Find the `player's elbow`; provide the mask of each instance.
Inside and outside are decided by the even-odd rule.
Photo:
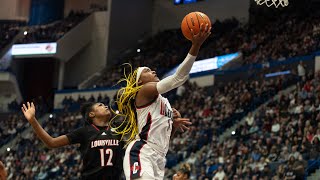
[[[45,146],[49,149],[53,149],[58,147],[57,142],[56,144],[53,138],[52,140],[51,140],[47,142],[45,142]]]
[[[184,84],[189,78],[189,74],[188,76],[185,76],[182,80],[182,82],[180,86]]]
[[[45,143],[46,148],[51,149],[53,149],[57,147],[52,143]]]

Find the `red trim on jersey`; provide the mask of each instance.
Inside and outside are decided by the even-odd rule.
[[[98,129],[94,124],[90,124],[98,131],[100,131],[99,127]],[[109,126],[108,125],[105,129],[108,131],[109,130]]]
[[[163,107],[163,112],[162,112],[164,116],[166,113],[166,107],[167,107],[165,103],[163,102],[162,101]]]
[[[136,104],[136,109],[140,109],[145,108],[149,106],[154,103],[157,99],[159,95],[157,96],[150,102],[144,105],[140,106],[137,106]]]
[[[90,124],[98,131],[100,131],[94,124]]]
[[[160,114],[163,115],[164,115],[164,111],[165,107],[164,103],[161,101],[161,109]]]
[[[160,102],[160,114],[161,114],[163,109],[162,102],[161,100]]]

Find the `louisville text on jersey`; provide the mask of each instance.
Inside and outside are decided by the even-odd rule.
[[[97,147],[100,146],[119,146],[119,140],[111,139],[107,140],[99,140],[91,141],[91,148]]]

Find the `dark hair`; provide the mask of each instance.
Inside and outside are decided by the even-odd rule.
[[[187,163],[183,164],[182,164],[179,170],[181,172],[184,174],[186,174],[189,179],[190,176],[191,168],[189,164]]]
[[[95,103],[91,102],[85,102],[87,103],[83,103],[81,106],[80,110],[81,114],[85,120],[91,124],[94,122],[92,120],[89,116],[90,111],[92,111],[92,108]]]

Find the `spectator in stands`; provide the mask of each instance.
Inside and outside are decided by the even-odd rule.
[[[184,96],[182,95],[184,95],[186,90],[184,85],[180,86],[177,88],[176,95],[180,98]]]
[[[319,157],[320,151],[319,142],[317,138],[316,137],[312,143],[307,143],[307,147],[310,151],[309,158],[312,160],[314,160],[318,158]]]
[[[244,142],[249,145],[248,152],[256,151],[255,155],[260,153],[260,157],[258,161],[253,161],[250,163],[246,163],[246,165],[251,164],[252,169],[248,167],[248,172],[243,176],[249,177],[250,180],[258,177],[262,178],[266,178],[265,174],[269,174],[271,169],[269,171],[268,167],[272,162],[281,163],[285,163],[289,159],[290,155],[294,156],[298,155],[300,158],[303,151],[306,156],[313,148],[306,148],[301,144],[303,136],[306,132],[301,131],[295,132],[298,126],[301,127],[308,126],[307,130],[311,130],[309,124],[316,124],[304,120],[306,118],[300,114],[294,115],[294,112],[290,113],[288,111],[289,104],[290,102],[288,97],[281,97],[281,107],[278,107],[278,103],[272,102],[267,105],[267,109],[264,109],[261,113],[257,113],[257,127],[263,127],[267,123],[271,122],[269,128],[262,132],[262,137],[257,136],[256,133],[252,134],[245,133],[243,137],[241,135],[238,142]],[[242,177],[236,170],[228,170],[228,174],[229,178]],[[278,176],[283,179],[285,173],[289,172],[290,167],[285,170],[284,166],[279,166],[280,170]],[[237,143],[233,145],[228,141],[225,142],[232,147],[241,147],[243,153],[246,153],[245,146]],[[198,160],[194,163],[198,167],[202,164],[205,166],[210,166],[209,160],[205,163],[195,163],[198,162],[203,162],[202,158],[197,157]],[[229,159],[227,155],[222,153],[221,159],[224,159],[221,164],[226,164]],[[297,94],[302,90],[299,88],[292,94]],[[300,121],[294,120],[295,115],[304,121],[298,120]],[[216,148],[207,152],[213,152],[218,151]],[[262,117],[266,119],[261,122],[259,122]],[[281,114],[278,114],[279,110],[277,109],[281,109]],[[245,137],[251,141],[246,142]],[[302,113],[304,114],[305,109],[302,109]],[[318,139],[314,140],[317,144]],[[319,152],[318,150],[314,150],[314,152]],[[213,148],[216,146],[208,146]],[[227,151],[227,147],[223,148]],[[306,81],[303,87],[308,82]],[[310,98],[314,96],[307,96]],[[296,104],[299,105],[301,101]],[[317,111],[310,111],[315,113]],[[290,172],[286,174],[289,176]],[[276,156],[280,153],[279,157]],[[241,126],[244,127],[249,128],[246,126]],[[316,155],[312,156],[316,158]],[[295,169],[293,173],[296,173]],[[299,175],[295,174],[293,175],[297,176]],[[236,164],[241,164],[237,162]]]
[[[97,102],[102,102],[103,98],[102,100],[102,96],[100,92],[97,98]]]
[[[0,24],[0,41],[1,39],[0,46],[0,50],[4,48],[10,43],[11,43],[14,37],[18,34],[21,25],[22,26],[26,23],[22,21],[1,21]],[[5,67],[3,68],[7,68],[9,67]]]
[[[78,12],[70,11],[69,15],[65,18],[62,20],[46,25],[37,26],[29,27],[28,32],[27,36],[26,34],[22,39],[19,39],[17,43],[22,43],[27,44],[25,43],[48,42],[54,42],[61,38],[70,30],[77,25],[90,14],[86,13],[85,13],[81,11]]]
[[[215,120],[216,115],[224,110],[220,107],[225,107],[225,103],[226,104],[230,102],[224,99],[227,98],[233,99],[237,96],[232,94],[232,91],[226,92],[221,91],[221,95],[211,99],[213,105],[211,110],[213,114],[206,117],[202,116],[203,108],[196,108],[191,111],[190,105],[184,102],[191,101],[195,104],[199,104],[199,106],[204,103],[206,98],[212,96],[212,90],[213,89],[209,89],[201,88],[189,83],[185,83],[186,91],[185,93],[190,94],[185,100],[176,105],[181,108],[184,115],[192,117],[193,124],[194,128],[185,134],[181,136],[177,136],[178,139],[182,137],[180,140],[180,146],[179,143],[172,146],[172,148],[177,148],[182,146],[186,147],[184,155],[180,158],[178,162],[189,156],[193,152],[197,151],[199,149],[203,147],[196,144],[207,135],[207,139],[205,144],[210,143],[216,143],[216,146],[210,146],[214,155],[214,152],[218,152],[217,148],[219,147],[216,134],[217,136],[218,129],[224,127],[221,122],[226,122],[228,121],[227,117],[226,119],[222,118],[220,123],[219,120]],[[48,125],[44,128],[48,129],[50,134],[54,132],[58,134],[67,133],[69,129],[73,129],[75,124],[80,120],[76,118],[76,115],[70,114],[72,115],[67,114],[59,118],[58,116],[56,121],[52,119],[47,123]],[[21,147],[29,149],[27,152],[37,152],[37,150],[32,150],[28,147],[33,147],[36,143],[38,139],[27,138],[21,143]],[[205,152],[205,156],[201,156],[201,158],[195,155],[194,156],[197,160],[190,165],[197,164],[194,169],[198,169],[204,165],[204,163],[207,159],[207,154],[210,154]],[[241,140],[245,143],[242,146],[239,144],[239,147],[242,147],[242,152],[244,155],[251,154],[253,147],[247,143],[248,142]],[[227,162],[227,153],[219,152],[219,157],[221,154],[221,161],[212,161],[216,164],[223,165]],[[266,86],[264,92],[268,92],[274,87],[278,85],[274,84],[270,84]],[[74,151],[70,156],[71,162],[77,162],[77,164],[81,164],[73,159],[77,157]],[[211,179],[213,175],[207,173],[207,169],[204,167],[204,176]],[[65,176],[71,176],[80,177],[73,173],[71,166],[66,169],[70,169],[70,173]],[[233,114],[237,109],[241,108],[246,111],[246,107],[244,107],[239,104],[238,103],[237,108],[233,108]],[[238,146],[237,144],[231,143],[227,141],[226,145],[227,144],[232,144],[232,146],[228,148],[220,147],[225,149],[234,148]],[[258,120],[256,123],[259,127],[264,125],[264,123],[271,122],[273,121],[262,121],[259,126]],[[240,87],[236,82],[234,86],[239,88],[239,93],[243,92]],[[57,159],[51,155],[49,159],[57,161],[61,159]],[[25,167],[25,165],[14,164],[16,168],[21,167]],[[62,152],[58,151],[53,154],[64,154],[64,149]],[[249,170],[250,180],[253,172]],[[259,115],[254,119],[262,119]],[[265,111],[270,112],[272,108],[269,108]],[[207,131],[204,127],[211,127]],[[185,140],[186,139],[192,139],[193,142]],[[284,145],[281,142],[279,149]],[[249,87],[251,83],[245,83]],[[36,158],[32,158],[35,162],[37,161]],[[30,141],[25,145],[26,140]],[[27,158],[24,156],[19,159]],[[49,170],[47,169],[44,171],[49,172]],[[214,133],[214,135],[210,135],[210,133]],[[248,136],[248,132],[244,135]],[[175,150],[174,154],[178,154]],[[222,101],[217,101],[218,98]],[[201,173],[200,170],[197,174]],[[202,94],[204,96],[198,96]],[[264,144],[263,140],[261,144]],[[232,173],[235,173],[234,169]],[[213,93],[215,95],[218,93]],[[72,116],[73,118],[68,118]],[[67,152],[72,151],[68,150]],[[249,127],[245,127],[244,129]],[[65,162],[69,162],[68,160]],[[65,171],[68,172],[69,170]],[[240,176],[239,174],[236,175]]]
[[[20,132],[25,129],[26,126],[21,116],[22,115],[10,114],[9,114],[6,120],[1,121],[0,131],[1,137],[0,142],[0,146],[1,146],[6,143],[14,137]]]
[[[319,36],[314,33],[313,27],[319,25],[318,21],[319,13],[309,14],[303,14],[301,17],[298,13],[277,16],[276,20],[263,21],[265,23],[253,26],[251,24],[241,25],[237,19],[229,19],[222,22],[219,21],[215,22],[213,32],[216,36],[211,37],[201,53],[199,54],[199,58],[211,58],[218,55],[226,54],[232,52],[242,52],[243,56],[243,63],[246,64],[266,63],[270,61],[280,61],[288,58],[310,54],[318,49],[320,45],[316,40]],[[137,66],[143,64],[147,64],[151,67],[156,67],[159,75],[163,75],[166,70],[176,66],[183,55],[183,51],[181,47],[185,42],[184,38],[181,38],[180,29],[176,30],[168,30],[160,33],[151,38],[146,40],[138,46],[145,50],[143,54],[130,53],[128,57],[120,59],[132,59],[132,65]],[[122,70],[114,70],[106,69],[101,78],[98,82],[93,83],[97,87],[114,85]],[[163,39],[168,39],[169,36],[171,40],[169,43],[171,47],[169,51]],[[159,59],[165,60],[166,64],[159,65]],[[298,31],[301,36],[296,36]],[[120,60],[118,64],[124,63]],[[300,27],[305,27],[302,31]]]
[[[190,95],[190,97],[186,97],[186,102],[192,102],[201,107],[195,107],[195,109],[191,109],[187,103],[180,102],[179,104],[183,109],[185,115],[193,118],[194,127],[193,130],[177,137],[182,138],[188,137],[194,141],[195,146],[192,146],[189,141],[185,141],[186,147],[183,151],[187,154],[183,159],[192,153],[203,147],[204,146],[196,147],[198,140],[205,136],[206,133],[208,137],[210,137],[208,141],[211,152],[219,152],[221,166],[222,165],[226,164],[228,159],[229,154],[227,150],[232,149],[237,149],[241,147],[241,153],[243,153],[244,161],[244,166],[248,166],[248,160],[246,156],[251,154],[255,148],[254,143],[249,141],[257,141],[255,134],[248,134],[249,128],[247,125],[241,127],[241,135],[237,140],[238,142],[229,147],[216,141],[210,141],[213,139],[219,134],[217,129],[229,127],[223,123],[228,122],[227,112],[223,109],[233,104],[229,118],[232,119],[237,119],[244,116],[241,116],[236,118],[232,115],[239,113],[245,114],[251,111],[246,105],[232,102],[236,97],[232,92],[238,91],[238,95],[245,91],[239,88],[239,83],[234,83],[234,90],[227,92],[221,91],[218,96],[217,90],[205,90],[211,93],[205,93],[201,96],[203,89],[186,83],[186,94]],[[307,91],[303,88],[298,88],[292,94],[292,98],[286,95],[280,101],[280,103],[269,103],[265,110],[255,116],[256,125],[262,130],[257,132],[266,137],[261,139],[262,147],[267,145],[267,140],[270,136],[271,141],[275,142],[276,150],[268,150],[269,155],[275,154],[274,151],[281,151],[277,163],[282,163],[278,168],[276,167],[273,169],[279,169],[279,177],[283,180],[284,166],[289,158],[289,154],[296,154],[292,151],[300,152],[300,154],[307,154],[306,158],[310,153],[310,159],[314,159],[318,157],[319,149],[318,141],[313,133],[319,131],[318,122],[320,118],[319,110],[308,111],[304,108],[307,104],[303,108],[299,108],[296,115],[287,110],[292,108],[289,106],[290,100],[294,101],[293,108],[300,106],[305,102],[300,101],[298,95],[302,91]],[[76,124],[73,118],[59,117],[58,122],[51,120],[45,128],[50,129],[51,132],[61,133],[71,128]],[[40,156],[40,154],[34,153],[37,155],[20,156],[16,155],[8,156],[8,159],[22,159],[14,162],[13,164],[14,168],[26,167],[27,165],[22,161],[31,161],[36,162],[39,160],[34,156]],[[274,90],[277,86],[276,82],[269,83],[261,82],[261,90],[263,93],[256,95],[260,89],[254,89],[248,92],[253,93],[252,97],[257,97],[262,99],[264,93],[268,93]],[[56,157],[56,154],[67,154],[72,161],[76,158],[73,151],[69,149],[65,151],[49,151],[54,152],[44,158],[53,161],[58,161],[61,159]],[[202,112],[204,109],[203,103],[207,97],[213,97],[212,94],[217,95],[217,96],[209,100],[213,102],[211,107],[212,115],[205,118],[198,112]],[[205,160],[208,156],[202,156],[194,155],[195,162],[190,165],[197,165],[193,170],[200,169],[195,173],[191,173],[195,176],[199,175],[201,167],[206,167]],[[306,96],[306,100],[311,100],[311,106],[319,107],[311,98],[314,97],[318,97],[319,90],[314,91],[310,90],[310,96]],[[37,143],[35,138],[34,140],[26,138],[23,142],[29,141],[33,142],[23,146],[28,149],[26,154],[33,151],[36,152],[36,150],[32,149],[33,145]],[[252,179],[253,174],[257,174],[254,170],[249,167],[247,168],[243,168],[245,172],[243,176]],[[241,175],[236,172],[235,168],[229,168],[229,167],[223,170],[229,169],[231,178],[241,178]],[[65,168],[65,177],[74,175],[71,168],[64,166],[60,164],[61,168]],[[14,172],[10,170],[8,173],[12,174],[12,172],[16,175],[11,177],[18,177],[19,169]],[[317,90],[319,80],[313,80],[312,82]],[[302,138],[301,142],[294,140],[294,134],[297,134],[298,138]],[[306,138],[308,132],[313,137],[310,142]],[[311,112],[313,119],[306,116],[299,117],[303,114],[306,115]],[[212,174],[208,174],[204,168],[205,177],[208,177],[212,178]],[[40,167],[43,166],[46,168],[44,164],[39,164],[30,167]],[[180,149],[178,142],[172,148]],[[31,173],[40,172],[40,168],[37,170],[31,171]],[[245,86],[250,86],[251,82],[247,82]],[[264,157],[264,153],[260,149],[259,152]],[[30,172],[29,167],[26,168],[26,172]],[[19,151],[18,154],[23,154],[23,151]],[[255,100],[251,100],[248,106],[253,102]],[[279,123],[280,129],[274,128],[278,126]],[[237,161],[236,166],[241,165]],[[307,85],[302,83],[301,87]],[[204,128],[207,126],[211,127],[208,129]],[[309,127],[304,131],[305,126]],[[269,97],[275,95],[271,93]],[[310,130],[310,126],[315,129]],[[207,154],[211,154],[208,149]],[[255,163],[260,163],[261,159]],[[315,79],[318,78],[315,73]],[[72,124],[68,124],[71,120]],[[295,172],[293,163],[293,171]],[[299,127],[302,129],[298,131]],[[296,150],[293,149],[297,146]],[[271,161],[268,165],[272,164]],[[212,146],[211,144],[217,144]],[[282,149],[278,147],[284,147]],[[226,153],[221,151],[226,151]],[[261,172],[262,177],[263,172]]]
[[[88,100],[90,102],[95,102],[95,99],[93,95],[92,94]]]
[[[302,157],[301,155],[297,158],[299,159],[293,159],[295,157],[291,156],[293,157],[292,160],[291,161],[294,161],[292,167],[296,176],[296,179],[302,179],[304,178],[305,168],[305,162]],[[290,159],[288,160],[290,161]]]
[[[80,107],[80,105],[88,101],[91,102],[96,102],[96,98],[98,103],[99,102],[103,103],[107,105],[110,103],[110,99],[106,93],[102,99],[102,94],[99,94],[97,98],[92,94],[90,96],[87,100],[85,96],[81,96],[79,93],[77,101],[71,97],[73,96],[66,97],[68,96],[65,96],[61,103],[65,112],[72,112],[77,111]]]
[[[182,164],[180,168],[177,173],[173,176],[173,180],[189,180],[191,171],[191,168],[189,164]]]
[[[254,122],[254,115],[253,117],[252,112],[249,112],[249,113],[246,118],[246,122],[248,126],[252,126]]]
[[[212,180],[224,180],[226,177],[226,175],[224,171],[222,166],[219,166],[217,171],[214,172],[214,178],[213,176]]]
[[[282,163],[281,165],[279,165],[277,169],[276,174],[273,178],[273,180],[280,180],[284,178],[285,174],[285,167]]]
[[[296,176],[293,169],[293,165],[291,164],[289,164],[286,169],[285,172],[284,178],[287,180],[295,180],[296,178]]]
[[[300,61],[297,67],[298,75],[301,81],[303,78],[304,77],[305,77],[307,73],[306,72],[306,68],[302,61]]]
[[[301,156],[300,152],[297,151],[298,146],[297,148],[297,146],[293,146],[292,149],[292,151],[290,155],[289,156],[289,162],[291,158],[292,159],[291,157],[293,156],[294,157],[293,162],[296,158],[297,160],[299,156]]]
[[[9,102],[8,107],[9,111],[13,111],[14,112],[19,111],[20,107],[19,103],[18,103],[17,99],[15,99],[10,103]]]

